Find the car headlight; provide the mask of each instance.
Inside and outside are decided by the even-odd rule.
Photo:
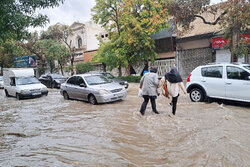
[[[46,91],[48,89],[45,87],[40,90],[42,91]]]
[[[102,89],[103,90],[99,90],[99,94],[103,94],[101,95],[106,94],[110,93],[106,90]]]

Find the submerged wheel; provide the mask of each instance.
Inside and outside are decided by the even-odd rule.
[[[22,99],[20,94],[18,93],[17,92],[16,97],[19,101],[20,100]]]
[[[53,89],[56,88],[56,83],[54,81],[51,85],[52,90]]]
[[[201,89],[197,88],[195,88],[191,90],[190,93],[190,99],[194,102],[202,102],[204,99],[204,94]]]
[[[6,97],[10,97],[10,96],[7,90],[5,90],[5,93]]]
[[[63,92],[63,96],[65,100],[69,100],[69,96],[67,92]]]
[[[97,101],[94,95],[90,94],[92,95],[89,95],[88,100],[90,104],[95,105],[97,104]]]

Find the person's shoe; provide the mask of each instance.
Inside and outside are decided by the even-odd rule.
[[[159,112],[158,111],[154,111],[155,114],[159,114]]]

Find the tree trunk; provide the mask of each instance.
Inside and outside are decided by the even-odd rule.
[[[71,59],[71,67],[72,67],[71,71],[71,75],[74,75],[74,54],[73,52]]]
[[[241,25],[239,24],[235,24],[235,25],[232,29],[232,41],[231,56],[231,62],[237,62],[238,60],[238,56],[237,58],[236,52],[238,45],[238,44],[240,40],[240,29]]]
[[[122,69],[120,64],[118,68],[119,72],[119,76],[122,76]]]

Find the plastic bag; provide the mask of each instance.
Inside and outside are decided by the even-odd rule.
[[[139,89],[138,93],[138,97],[142,97],[142,89]]]

